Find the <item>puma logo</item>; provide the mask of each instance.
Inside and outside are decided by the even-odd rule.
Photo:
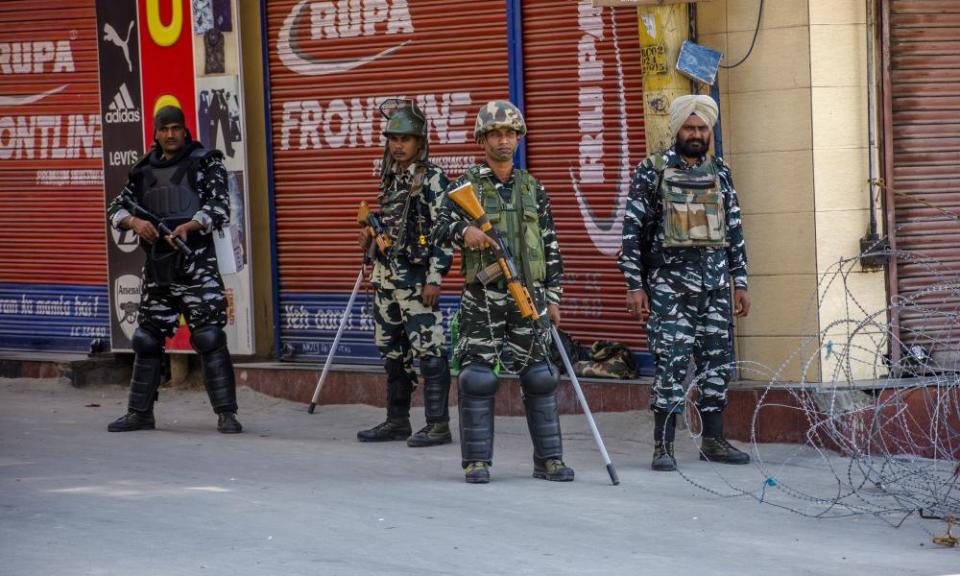
[[[132,20],[128,26],[128,30],[125,39],[121,39],[117,32],[110,23],[105,23],[104,28],[104,35],[103,40],[110,42],[122,49],[127,62],[129,71],[132,72],[132,63],[130,57],[128,44],[134,23]]]

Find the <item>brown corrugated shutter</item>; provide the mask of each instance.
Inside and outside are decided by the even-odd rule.
[[[10,0],[0,3],[0,204],[0,230],[4,231],[0,248],[0,348],[86,350],[92,339],[106,337],[107,300],[105,226],[98,85],[97,24],[94,0],[63,0],[55,2]]]
[[[528,169],[544,183],[552,201],[565,268],[563,327],[585,346],[601,339],[622,341],[638,351],[647,346],[643,326],[625,314],[625,282],[615,263],[631,169],[643,159],[645,151],[642,85],[636,11],[630,8],[593,8],[591,0],[564,2],[536,0],[523,2],[525,109],[529,130],[527,145]]]
[[[386,97],[415,97],[430,118],[430,157],[453,178],[476,161],[479,150],[473,140],[473,122],[480,103],[508,96],[508,69],[505,2],[434,0],[366,2],[351,0],[317,2],[289,1],[267,2],[267,40],[269,64],[275,209],[280,315],[279,333],[285,356],[298,360],[315,360],[325,356],[361,264],[357,243],[356,208],[362,199],[374,205],[378,189],[378,166],[383,153],[382,120],[376,106]],[[336,357],[348,362],[376,362],[372,322],[362,293]],[[441,304],[447,316],[458,300],[460,282],[448,277]]]
[[[905,304],[899,317],[900,338],[907,345],[919,344],[941,364],[957,362],[960,343],[960,328],[957,324],[960,297],[956,290],[929,290],[934,285],[955,284],[960,268],[960,98],[960,3],[953,0],[888,0],[889,54],[885,55],[888,63],[892,105],[892,116],[886,133],[892,136],[892,181],[895,216],[894,242],[899,254],[896,266],[897,293]]]

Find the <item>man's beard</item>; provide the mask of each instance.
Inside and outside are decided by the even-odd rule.
[[[699,157],[704,155],[708,152],[711,141],[710,136],[704,140],[701,140],[697,138],[690,138],[682,141],[678,140],[676,146],[677,151],[681,156],[690,157]]]

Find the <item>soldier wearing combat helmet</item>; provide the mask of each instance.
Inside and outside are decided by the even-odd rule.
[[[499,362],[519,375],[529,429],[533,443],[534,477],[554,481],[573,481],[575,472],[563,462],[556,390],[558,383],[556,369],[552,369],[544,352],[546,334],[541,334],[528,318],[522,317],[502,278],[488,272],[496,266],[492,239],[479,229],[463,211],[448,198],[444,202],[434,236],[462,248],[462,268],[465,284],[461,300],[459,334],[455,355],[461,367],[458,382],[462,462],[467,483],[489,483],[494,440],[494,398],[499,382],[493,367]],[[492,101],[481,107],[476,120],[475,137],[485,153],[485,161],[468,169],[448,193],[469,182],[482,208],[504,238],[513,255],[522,282],[527,287],[541,316],[548,315],[556,325],[560,320],[562,263],[549,198],[540,182],[524,170],[513,166],[513,154],[527,129],[521,112],[508,101]]]
[[[441,198],[448,181],[443,171],[428,160],[427,122],[421,111],[409,100],[389,99],[380,107],[388,123],[383,133],[387,138],[381,171],[379,200],[381,222],[392,243],[385,253],[378,251],[371,279],[374,289],[375,341],[384,363],[387,380],[387,417],[384,422],[357,434],[358,440],[365,442],[405,440],[410,447],[434,446],[451,442],[448,403],[450,380],[449,365],[443,350],[444,341],[439,301],[442,277],[449,270],[453,250],[443,251],[429,241],[431,228],[436,220]],[[415,357],[419,359],[423,382],[426,426],[413,435],[409,417],[412,393],[418,378],[413,363]],[[369,229],[364,227],[360,237],[361,246],[365,251],[372,240]]]
[[[675,138],[673,147],[646,158],[634,171],[623,227],[622,249],[619,265],[627,280],[627,311],[636,318],[649,311],[647,323],[648,339],[656,363],[651,407],[655,417],[655,446],[651,468],[666,472],[676,468],[673,446],[676,420],[684,405],[684,383],[691,358],[699,370],[697,406],[703,423],[700,459],[733,464],[748,464],[750,456],[732,446],[724,437],[722,415],[731,374],[730,289],[728,277],[732,277],[734,286],[733,311],[736,316],[747,316],[751,305],[747,290],[747,261],[739,206],[729,167],[720,158],[708,155],[712,128],[718,117],[717,105],[708,95],[678,97],[670,106],[670,129]]]

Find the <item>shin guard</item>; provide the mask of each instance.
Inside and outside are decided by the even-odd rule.
[[[498,378],[489,365],[472,363],[460,370],[458,382],[462,461],[464,466],[470,462],[492,462],[494,427],[495,394],[498,387]]]
[[[194,331],[191,337],[191,344],[200,356],[201,360],[205,385],[211,405],[215,413],[231,412],[235,413],[238,409],[236,398],[236,385],[231,357],[226,344],[226,337],[222,329],[216,325],[200,327]]]
[[[444,423],[449,422],[449,413],[448,404],[450,384],[450,371],[446,358],[442,356],[429,356],[421,359],[421,370],[424,381],[424,397],[425,419],[428,424]]]
[[[562,458],[563,451],[556,393],[558,381],[545,362],[528,367],[520,376],[520,381],[523,392],[523,398],[529,430],[534,448],[534,460],[541,463],[550,458]]]
[[[131,343],[135,353],[128,405],[129,410],[144,413],[151,412],[156,398],[163,371],[163,340],[161,336],[148,328],[138,327],[133,336]]]

